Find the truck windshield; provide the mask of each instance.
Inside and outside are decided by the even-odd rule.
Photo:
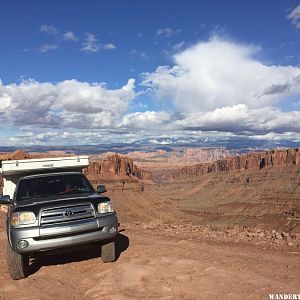
[[[33,198],[40,198],[72,194],[87,193],[94,192],[93,188],[86,178],[80,174],[69,174],[67,175],[61,175],[43,176],[25,179],[22,179],[19,184],[17,196],[17,201],[27,200]]]

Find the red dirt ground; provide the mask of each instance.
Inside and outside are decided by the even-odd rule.
[[[300,252],[299,237],[290,246],[283,240],[277,240],[267,234],[273,229],[299,234],[299,223],[297,214],[288,222],[290,216],[285,212],[299,210],[300,192],[300,175],[299,168],[283,168],[279,170],[265,170],[254,173],[218,174],[183,180],[169,184],[146,184],[143,193],[139,183],[129,182],[123,187],[121,182],[107,184],[109,194],[117,210],[122,230],[117,240],[118,259],[115,263],[103,264],[99,255],[99,247],[93,246],[75,252],[42,257],[33,261],[30,276],[24,280],[12,281],[7,273],[5,256],[6,250],[5,214],[0,212],[0,300],[15,299],[198,299],[269,299],[269,293],[300,293]],[[258,228],[264,231],[264,237],[259,237]],[[249,176],[250,182],[245,182]]]

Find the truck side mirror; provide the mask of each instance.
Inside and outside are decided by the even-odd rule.
[[[4,196],[0,196],[0,204],[5,205],[9,205],[11,204],[11,200],[9,195],[2,195]]]
[[[105,186],[106,185],[98,185],[97,188],[97,192],[100,193],[105,193],[107,190]]]

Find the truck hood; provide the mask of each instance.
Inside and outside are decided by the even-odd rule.
[[[37,214],[38,214],[41,209],[48,207],[60,207],[60,206],[76,204],[81,203],[92,203],[96,209],[99,202],[110,201],[108,197],[103,196],[96,193],[86,193],[82,194],[65,195],[53,197],[37,198],[33,198],[19,202],[14,202],[15,212],[20,211],[32,211]]]

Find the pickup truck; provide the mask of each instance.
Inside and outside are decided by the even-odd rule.
[[[2,162],[2,171],[4,178],[4,194],[5,192],[5,184],[15,184],[13,191],[13,196],[7,195],[0,196],[0,204],[8,206],[7,220],[6,224],[7,230],[7,254],[8,270],[11,278],[15,280],[24,278],[29,275],[29,267],[30,257],[50,251],[90,243],[99,243],[101,251],[102,262],[110,262],[115,261],[115,239],[118,233],[118,218],[109,198],[102,194],[107,191],[104,185],[99,185],[96,191],[84,175],[79,171],[73,171],[72,164],[69,160],[64,168],[63,158],[61,161],[57,160],[53,163],[43,161],[33,162],[31,169],[29,160],[17,161],[13,167],[6,168],[5,161]],[[77,169],[83,166],[77,164]],[[6,165],[15,163],[10,161]],[[35,166],[39,163],[40,167]]]

